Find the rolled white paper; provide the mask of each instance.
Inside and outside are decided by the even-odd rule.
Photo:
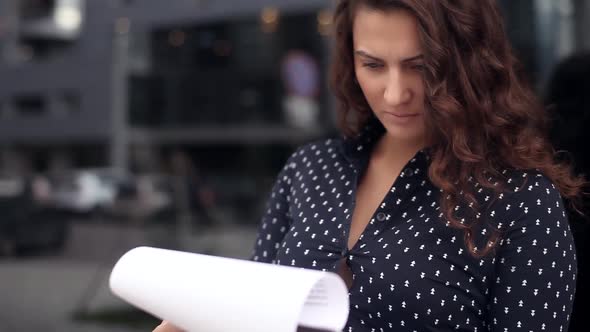
[[[124,254],[115,265],[110,277],[110,286],[113,293],[130,303],[189,332],[295,332],[298,326],[330,331],[341,331],[346,324],[349,310],[348,290],[344,282],[337,274],[235,259],[146,247],[138,247]]]

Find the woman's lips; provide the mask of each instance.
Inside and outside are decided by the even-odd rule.
[[[419,113],[404,113],[388,112],[386,111],[387,114],[401,118],[411,117],[415,117],[421,114]]]
[[[407,113],[389,112],[385,111],[384,114],[387,120],[394,123],[399,124],[407,124],[413,121],[418,118],[422,114],[420,113]]]

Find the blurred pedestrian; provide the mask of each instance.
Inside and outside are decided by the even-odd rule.
[[[590,171],[590,151],[587,145],[590,139],[590,53],[581,53],[570,56],[557,65],[549,81],[546,93],[546,102],[552,114],[553,122],[551,139],[560,156],[564,159],[573,161],[576,173],[588,175]],[[590,198],[587,194],[580,205],[583,215],[568,206],[568,213],[577,252],[578,275],[577,282],[577,292],[572,314],[572,319],[569,332],[580,332],[588,330],[584,309],[590,307],[590,288],[587,284],[590,280],[590,248],[587,243],[590,236],[590,221],[588,217],[590,210]]]

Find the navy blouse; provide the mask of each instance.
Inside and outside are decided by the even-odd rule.
[[[385,130],[380,124],[371,124],[356,139],[323,141],[301,147],[291,156],[277,178],[261,223],[252,259],[258,261],[305,268],[337,272],[340,262],[345,259],[354,279],[349,290],[350,312],[345,331],[492,331],[496,332],[529,331],[567,331],[574,296],[577,270],[575,249],[560,194],[548,179],[537,171],[505,171],[510,189],[498,195],[474,183],[479,198],[491,205],[476,218],[485,218],[487,226],[479,227],[475,245],[482,249],[494,227],[503,234],[495,252],[483,258],[475,258],[469,253],[464,241],[463,231],[452,227],[442,216],[439,207],[440,191],[427,178],[429,159],[425,151],[418,152],[397,178],[353,248],[348,250],[347,245],[358,180],[366,168],[373,145]],[[461,206],[455,209],[460,214]]]

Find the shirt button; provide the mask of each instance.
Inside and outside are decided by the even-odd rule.
[[[381,212],[379,212],[376,217],[377,217],[377,220],[380,221],[380,222],[385,220],[386,218],[386,217],[385,213]]]
[[[406,168],[403,172],[404,176],[409,177],[413,176],[414,175],[414,171],[410,168]]]

